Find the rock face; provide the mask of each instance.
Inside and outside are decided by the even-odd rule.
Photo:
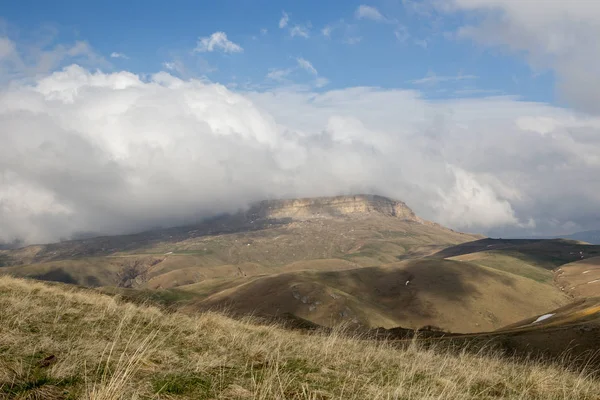
[[[299,219],[326,218],[354,216],[378,215],[421,223],[427,223],[413,212],[405,203],[382,196],[360,194],[362,195],[326,197],[280,200],[271,200],[263,201],[250,208],[248,215],[255,218],[271,218],[280,219],[284,218]]]

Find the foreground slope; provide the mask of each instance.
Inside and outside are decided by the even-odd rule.
[[[350,338],[336,333],[312,334],[286,331],[276,327],[255,325],[250,321],[238,321],[213,313],[191,316],[178,313],[165,313],[156,308],[134,305],[90,290],[0,276],[0,398],[59,399],[128,399],[132,398],[199,399],[384,399],[485,399],[502,398],[535,399],[596,399],[600,389],[600,382],[587,373],[575,373],[558,365],[515,361],[483,352],[473,355],[466,352],[451,353],[435,348],[423,349],[415,341],[407,346],[395,346],[392,341],[377,342]]]

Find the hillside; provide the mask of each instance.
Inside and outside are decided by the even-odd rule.
[[[378,399],[483,399],[508,398],[549,400],[570,399],[594,400],[600,392],[600,381],[586,372],[576,372],[558,364],[514,360],[491,350],[474,353],[444,350],[443,345],[422,347],[418,341],[374,341],[351,337],[340,331],[311,333],[285,330],[273,325],[258,325],[248,319],[239,321],[214,313],[187,315],[176,312],[166,313],[157,308],[132,304],[92,290],[4,277],[0,277],[0,355],[0,398],[109,400],[139,398],[176,399]]]
[[[567,304],[571,299],[553,286],[552,281],[538,281],[516,274],[505,272],[471,263],[448,260],[423,259],[392,264],[384,266],[335,271],[302,271],[227,280],[211,280],[178,288],[196,294],[201,298],[187,305],[185,309],[226,309],[244,314],[256,313],[275,316],[284,313],[290,313],[325,326],[330,326],[341,322],[368,327],[400,327],[416,329],[430,324],[454,332],[477,332],[494,330],[511,323]]]
[[[563,239],[580,241],[592,244],[599,245],[600,243],[600,230],[587,230],[589,231],[574,232],[576,233],[562,235],[558,236],[536,236],[530,238],[534,239]]]
[[[473,240],[480,236],[456,232],[419,218],[404,203],[377,196],[360,195],[328,198],[264,201],[234,215],[225,215],[191,226],[158,230],[131,235],[103,237],[0,251],[1,272],[14,275],[91,286],[110,286],[144,288],[169,288],[216,278],[245,277],[305,269],[332,270],[376,266],[395,262],[401,259],[431,254],[448,246]]]
[[[563,264],[600,254],[599,247],[566,240],[515,240],[483,239],[479,236],[457,232],[420,218],[403,202],[379,196],[357,195],[320,198],[263,201],[232,215],[223,215],[192,226],[157,230],[131,235],[104,237],[36,246],[0,252],[2,263],[1,273],[93,287],[103,287],[105,292],[166,299],[173,307],[188,310],[228,310],[233,313],[275,316],[289,313],[324,326],[346,323],[365,328],[400,326],[415,329],[429,324],[453,332],[478,332],[489,331],[568,304],[571,300],[563,285],[557,283],[554,270]]]
[[[584,259],[563,265],[557,272],[556,281],[564,290],[572,296],[578,298],[582,298],[600,296],[600,257],[591,257],[593,258]]]
[[[482,236],[457,232],[417,217],[411,209],[402,202],[379,196],[367,195],[263,201],[235,214],[218,216],[193,225],[148,231],[135,234],[101,237],[42,245],[35,245],[13,250],[0,250],[0,265],[5,267],[53,262],[64,260],[121,255],[150,254],[161,256],[166,253],[199,256],[204,256],[206,263],[218,263],[227,264],[255,259],[257,251],[270,249],[264,245],[274,239],[284,243],[275,245],[276,253],[266,256],[263,262],[269,265],[279,265],[300,259],[320,258],[324,255],[346,255],[353,248],[346,246],[360,244],[362,240],[398,243],[399,247],[394,249],[397,255],[406,253],[418,246],[434,246],[439,251],[444,245],[457,244],[476,239]],[[257,239],[261,248],[242,248],[251,244]],[[235,246],[235,251],[228,252],[229,246]]]
[[[496,239],[486,238],[449,247],[438,252],[433,256],[439,258],[456,258],[467,255],[474,257],[485,254],[509,255],[509,256],[548,270],[552,270],[564,264],[593,257],[600,256],[600,246],[572,240],[558,239]]]
[[[562,236],[563,238],[568,239],[581,241],[586,242],[592,244],[600,244],[600,230],[591,230],[587,231],[584,231]]]

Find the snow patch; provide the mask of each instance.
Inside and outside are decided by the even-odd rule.
[[[548,313],[550,314],[546,314],[539,317],[534,321],[531,323],[534,324],[543,321],[555,315],[554,313]]]
[[[600,282],[600,279],[598,279],[594,280],[587,283],[590,284]]]
[[[592,271],[593,270],[587,270],[582,273],[582,274],[586,274]]]

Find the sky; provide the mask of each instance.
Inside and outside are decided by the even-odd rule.
[[[365,193],[381,194],[403,200],[421,216],[453,228],[498,237],[562,234],[600,228],[600,78],[600,3],[590,0],[495,0],[265,1],[111,1],[95,2],[23,0],[4,4],[0,10],[0,242],[43,243],[90,234],[115,234],[188,223],[221,213],[236,211],[262,199]]]

